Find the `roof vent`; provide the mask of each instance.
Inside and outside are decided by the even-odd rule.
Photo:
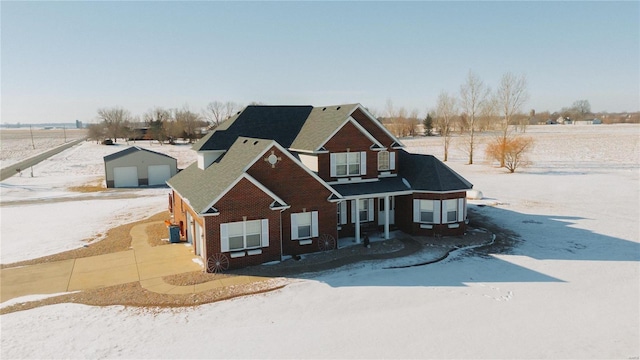
[[[240,114],[241,112],[242,111],[238,111],[237,114]]]
[[[325,107],[321,110],[324,111],[326,110],[326,107]]]
[[[255,141],[253,144],[254,146],[258,144],[259,141]]]
[[[244,143],[242,144],[247,143],[248,140],[246,138],[243,142]]]
[[[338,109],[335,110],[340,110],[341,107],[340,106],[336,108]]]

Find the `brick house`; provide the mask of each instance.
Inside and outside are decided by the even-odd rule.
[[[198,161],[167,181],[172,190],[169,201],[174,222],[180,225],[182,235],[195,246],[195,253],[205,258],[209,272],[258,264],[281,259],[283,255],[294,255],[335,248],[339,237],[354,237],[358,242],[365,231],[380,231],[387,239],[392,228],[416,235],[458,235],[464,233],[466,226],[466,192],[472,185],[433,156],[407,153],[400,142],[358,103],[323,107],[301,106],[249,106],[222,124],[194,145]]]

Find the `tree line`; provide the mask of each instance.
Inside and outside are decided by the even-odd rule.
[[[156,140],[161,144],[167,142],[172,143],[176,140],[181,138],[190,143],[201,137],[203,133],[202,129],[211,130],[240,110],[242,105],[229,101],[225,102],[217,101],[212,101],[199,113],[190,110],[186,105],[181,108],[171,109],[156,107],[150,109],[140,116],[135,116],[128,110],[118,106],[98,109],[97,114],[98,123],[87,125],[89,139],[101,142],[108,140],[115,143],[119,139],[125,139],[125,141],[140,139]]]

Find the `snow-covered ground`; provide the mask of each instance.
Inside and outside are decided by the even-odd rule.
[[[29,170],[23,171],[22,176],[14,176],[0,183],[0,220],[1,228],[0,259],[3,264],[44,256],[83,246],[89,239],[101,239],[107,230],[116,226],[143,219],[167,208],[167,188],[130,189],[110,189],[106,191],[85,193],[70,191],[70,187],[88,184],[104,184],[104,166],[103,157],[133,145],[164,153],[178,159],[178,167],[182,169],[197,159],[190,145],[160,145],[156,142],[139,141],[135,143],[108,146],[100,145],[93,142],[84,142],[60,153],[34,166],[32,178]]]
[[[638,358],[640,354],[640,159],[640,125],[600,126],[535,126],[526,130],[536,141],[531,166],[511,175],[485,162],[480,144],[474,165],[465,165],[466,157],[455,138],[448,164],[469,180],[496,206],[473,206],[475,210],[521,236],[512,249],[486,256],[481,250],[461,252],[442,262],[420,267],[390,270],[368,263],[322,274],[310,279],[300,279],[279,291],[190,308],[152,311],[115,306],[100,308],[66,303],[1,316],[1,358],[485,358]],[[59,184],[72,180],[74,172],[90,166],[89,162],[73,171],[73,158],[67,158],[70,167],[57,177],[40,168],[40,180],[13,178],[2,183],[2,199],[20,199],[23,194],[49,194],[67,196]],[[69,223],[91,223],[98,232],[108,224],[106,220],[87,218],[87,212],[70,205],[77,202],[53,202],[38,223],[45,228],[62,218]],[[40,205],[2,205],[2,263],[5,259],[5,237],[22,243],[37,229],[28,225],[8,227],[5,220],[8,213],[35,211]],[[441,138],[404,139],[409,150],[441,156]],[[150,213],[165,209],[164,192],[142,199]],[[54,244],[64,237],[70,226],[50,231],[47,238]],[[39,244],[33,241],[23,246],[32,252]],[[75,148],[58,155],[69,157]],[[486,142],[490,135],[479,137]],[[9,249],[21,246],[10,243]]]

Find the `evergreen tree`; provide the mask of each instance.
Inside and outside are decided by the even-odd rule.
[[[429,112],[427,114],[423,122],[425,130],[425,136],[432,136],[433,134],[433,119]]]

